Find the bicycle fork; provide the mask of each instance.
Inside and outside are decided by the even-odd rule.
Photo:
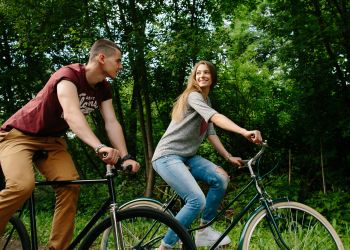
[[[265,208],[266,212],[266,219],[271,232],[272,233],[276,243],[280,248],[280,249],[284,249],[288,250],[290,249],[283,239],[279,229],[276,223],[275,217],[273,213],[274,208],[273,207],[273,202],[270,197],[266,197],[267,194],[263,189],[259,183],[259,178],[258,180],[250,167],[251,172],[253,179],[254,177],[255,183],[255,187],[257,191],[260,195],[261,196],[260,200]]]
[[[289,250],[290,249],[284,241],[276,223],[275,218],[275,217],[273,214],[273,209],[270,208],[266,201],[263,202],[265,203],[264,205],[267,212],[266,219],[270,228],[271,231],[277,244],[280,248],[281,249],[285,249]]]
[[[113,174],[112,169],[114,169],[114,166],[109,164],[105,166],[107,171],[106,173],[106,177],[108,181],[108,187],[111,195],[110,214],[113,233],[114,239],[116,244],[115,245],[115,249],[118,250],[124,250],[125,248],[123,240],[122,224],[117,220],[116,210],[117,212],[118,207],[116,203],[116,197],[112,178]]]
[[[121,222],[117,221],[116,211],[117,207],[115,204],[111,204],[110,211],[111,218],[112,222],[112,226],[114,239],[116,243],[115,248],[117,250],[124,250],[125,248],[123,238],[123,234]]]

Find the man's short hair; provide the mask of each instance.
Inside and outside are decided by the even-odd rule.
[[[89,61],[90,61],[96,56],[100,53],[104,53],[106,56],[110,56],[114,54],[116,49],[120,51],[121,53],[121,50],[119,46],[113,42],[107,39],[98,39],[93,45],[90,50]]]

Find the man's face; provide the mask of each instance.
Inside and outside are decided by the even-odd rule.
[[[103,68],[105,73],[107,77],[109,77],[113,79],[118,75],[119,71],[123,68],[121,60],[122,56],[121,52],[117,49],[116,48],[115,53],[114,53],[110,56],[104,58],[104,63]]]

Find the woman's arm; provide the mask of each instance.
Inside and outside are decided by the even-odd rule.
[[[250,141],[254,143],[259,144],[262,142],[261,132],[257,130],[253,130],[249,131],[239,126],[228,118],[222,114],[216,113],[210,119],[210,121],[214,123],[217,126],[225,130],[240,134]]]
[[[210,135],[209,134],[208,139],[213,146],[221,156],[225,158],[225,160],[231,163],[231,164],[241,166],[242,164],[241,160],[243,160],[239,157],[235,157],[230,154],[225,148],[217,135]]]

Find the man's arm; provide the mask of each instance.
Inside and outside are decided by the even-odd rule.
[[[57,84],[57,91],[58,99],[63,110],[63,115],[71,130],[85,143],[94,149],[101,145],[101,142],[96,136],[91,129],[83,113],[81,112],[79,99],[76,87],[71,81],[63,80]],[[106,152],[107,157],[102,157],[103,161],[108,164],[115,164],[119,156],[118,151],[112,148],[104,147],[99,149],[100,156],[101,155]]]
[[[128,154],[123,131],[122,128],[115,115],[115,112],[112,104],[112,100],[110,99],[101,103],[101,113],[103,117],[105,124],[105,129],[109,139],[113,147],[117,148],[120,152],[121,157],[122,157]]]
[[[110,99],[101,103],[101,113],[103,117],[105,124],[105,129],[109,139],[113,147],[119,149],[121,158],[124,158],[128,153],[124,135],[123,130],[115,115],[115,111],[113,107],[112,100]],[[132,172],[137,172],[140,166],[138,162],[134,161],[135,160],[127,159],[123,164],[124,166],[131,165],[132,167]]]

